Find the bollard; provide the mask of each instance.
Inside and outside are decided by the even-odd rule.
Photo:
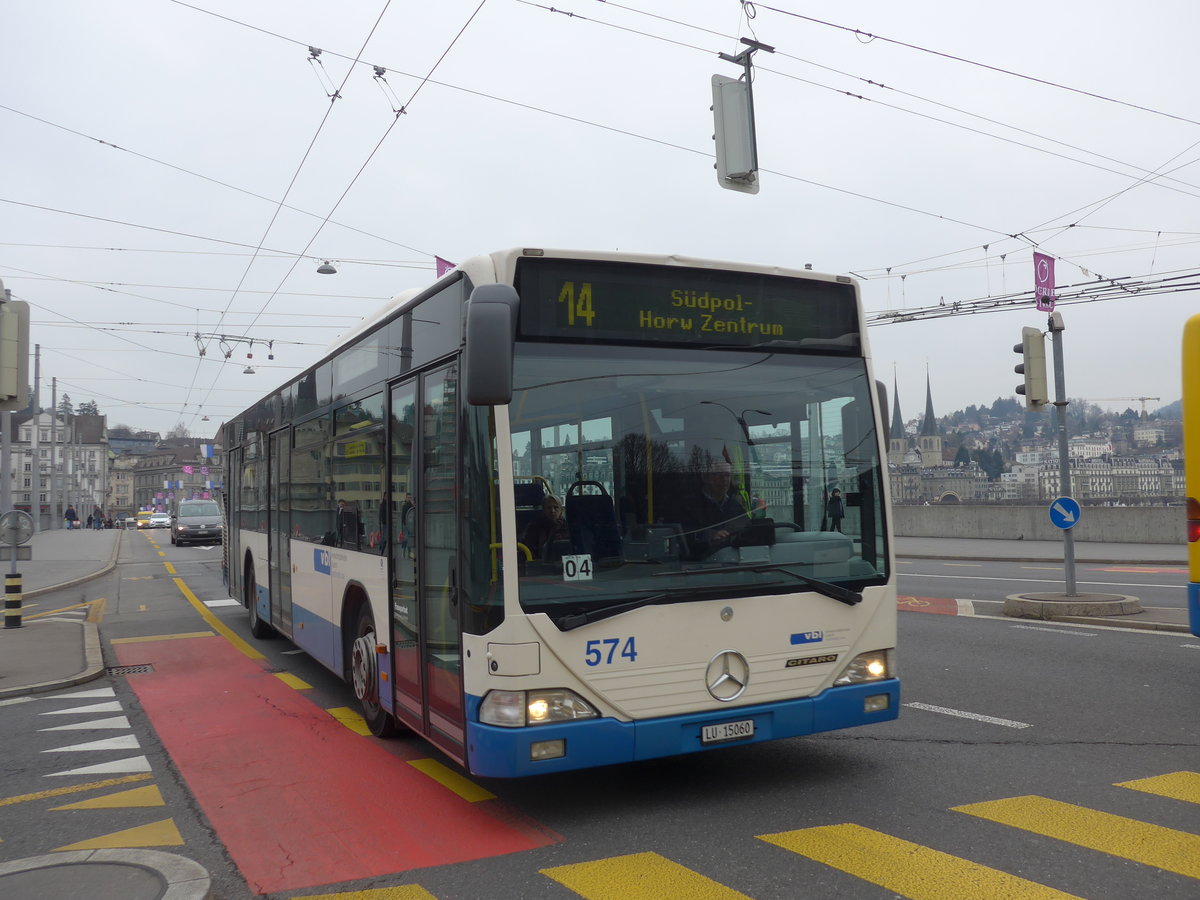
[[[15,628],[22,627],[22,579],[20,574],[14,572],[6,575],[4,621],[4,628]]]

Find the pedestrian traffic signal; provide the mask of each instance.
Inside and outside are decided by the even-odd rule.
[[[1025,326],[1022,330],[1022,342],[1014,346],[1014,352],[1022,354],[1023,362],[1014,367],[1015,372],[1024,376],[1023,383],[1016,386],[1016,393],[1024,396],[1027,410],[1040,411],[1049,401],[1048,394],[1044,337],[1039,329]]]

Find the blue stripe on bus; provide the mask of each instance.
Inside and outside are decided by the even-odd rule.
[[[1200,583],[1191,582],[1188,586],[1188,604],[1190,628],[1193,635],[1200,637]]]
[[[292,642],[309,655],[336,673],[342,672],[342,657],[340,635],[340,630],[332,623],[318,615],[294,603],[292,608],[293,626]]]
[[[467,746],[470,772],[483,777],[519,777],[684,754],[724,745],[700,743],[701,726],[753,718],[756,734],[750,739],[730,743],[742,745],[892,720],[899,716],[900,685],[896,678],[872,683],[831,688],[816,697],[626,723],[609,718],[509,729],[478,722],[479,697],[468,696]],[[554,759],[530,761],[530,743],[558,739],[566,740],[566,756]],[[888,708],[868,714],[863,711],[865,696],[888,694]]]

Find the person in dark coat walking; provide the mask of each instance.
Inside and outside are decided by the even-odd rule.
[[[831,492],[827,505],[827,514],[830,520],[830,531],[842,532],[841,524],[845,514],[845,507],[844,500],[841,494],[840,489],[834,488]]]

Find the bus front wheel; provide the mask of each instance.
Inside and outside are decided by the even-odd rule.
[[[354,692],[361,705],[364,719],[373,734],[379,737],[390,737],[398,732],[396,719],[380,705],[377,643],[375,626],[369,606],[364,604],[359,614],[350,649],[350,675]]]

